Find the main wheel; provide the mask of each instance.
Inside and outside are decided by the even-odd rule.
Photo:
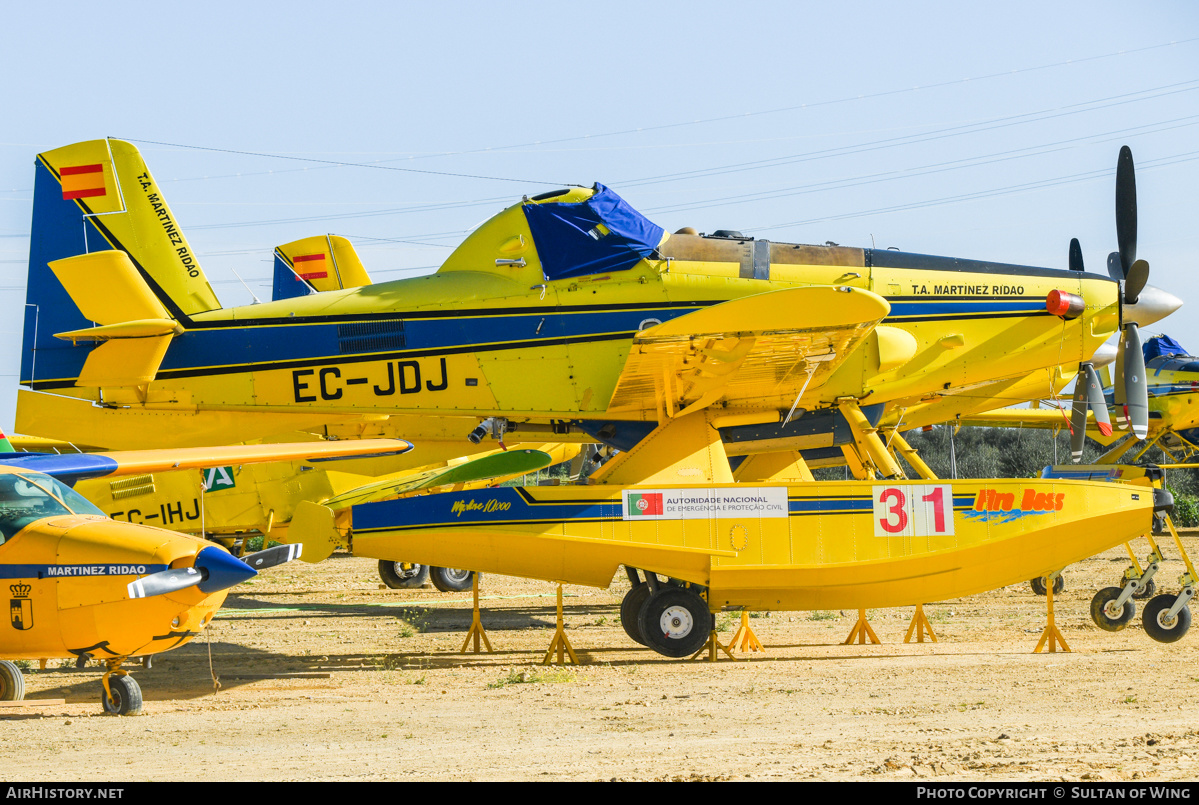
[[[115,674],[109,678],[109,686],[113,701],[109,701],[102,688],[101,693],[102,704],[106,713],[118,715],[140,715],[143,703],[141,688],[131,676],[119,676]]]
[[[1092,619],[1098,627],[1106,631],[1113,632],[1119,631],[1125,628],[1135,615],[1135,606],[1131,600],[1125,602],[1122,611],[1113,613],[1110,607],[1119,597],[1122,591],[1120,587],[1110,587],[1102,589],[1096,593],[1092,600],[1090,610]]]
[[[0,701],[19,701],[24,699],[25,687],[23,675],[20,669],[13,663],[9,661],[0,661]]]
[[[1044,576],[1030,580],[1029,584],[1034,594],[1041,596],[1047,596],[1047,589]],[[1060,575],[1055,578],[1053,590],[1055,597],[1064,591],[1064,577]]]
[[[1176,600],[1176,595],[1164,594],[1153,598],[1145,605],[1143,613],[1143,626],[1148,635],[1157,642],[1172,643],[1182,638],[1188,632],[1191,622],[1191,613],[1188,607],[1183,607],[1172,620],[1167,620],[1167,613]]]
[[[1152,598],[1156,593],[1156,586],[1155,581],[1151,578],[1149,580],[1141,591],[1134,593],[1132,597],[1137,600],[1144,600]]]
[[[382,580],[390,589],[405,589],[418,588],[428,581],[430,573],[429,566],[409,563],[380,560],[379,565],[379,573]]]
[[[641,609],[650,596],[651,591],[647,583],[643,582],[631,588],[624,597],[621,604],[621,622],[626,634],[637,643],[643,646],[647,645],[646,640],[640,629],[639,621]]]
[[[687,589],[670,587],[664,587],[647,599],[641,609],[638,623],[646,645],[664,656],[677,658],[688,656],[697,652],[706,644],[710,632],[711,618],[707,603],[699,596]]]
[[[473,571],[455,568],[430,567],[429,577],[435,587],[441,592],[460,592],[472,589],[474,575]]]

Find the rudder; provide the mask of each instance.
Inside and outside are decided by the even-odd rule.
[[[91,326],[49,267],[50,262],[87,253],[114,249],[126,252],[148,287],[173,317],[185,323],[189,316],[221,306],[139,152],[132,144],[117,140],[94,140],[67,146],[37,155],[21,376],[21,383],[36,388],[66,385],[81,371],[87,351],[55,339],[53,334]]]

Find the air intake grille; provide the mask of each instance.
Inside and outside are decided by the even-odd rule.
[[[404,325],[402,320],[376,322],[354,323],[338,325],[338,342],[340,354],[369,353],[405,349]]]
[[[115,500],[155,493],[155,486],[152,474],[144,474],[110,482],[111,497]]]

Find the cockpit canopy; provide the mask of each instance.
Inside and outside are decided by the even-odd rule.
[[[32,522],[49,516],[79,514],[105,516],[103,512],[69,487],[47,475],[36,473],[20,474],[6,473],[0,475],[0,543],[10,539]]]
[[[575,202],[547,202],[523,204],[523,210],[540,259],[545,279],[550,280],[627,270],[654,253],[664,236],[664,229],[649,221],[609,188],[597,183],[591,197]]]

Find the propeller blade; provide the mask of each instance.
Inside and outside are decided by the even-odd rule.
[[[1069,252],[1069,270],[1080,271],[1085,271],[1082,253],[1080,243],[1077,238],[1073,238],[1070,243]]]
[[[1123,145],[1119,154],[1116,179],[1116,224],[1121,266],[1125,276],[1136,260],[1137,238],[1137,208],[1134,165],[1130,148]]]
[[[205,579],[201,571],[193,567],[172,569],[151,574],[132,582],[127,586],[128,594],[131,599],[137,599],[170,593],[198,585]]]
[[[1149,264],[1144,260],[1136,260],[1129,268],[1125,283],[1124,298],[1125,304],[1132,305],[1137,303],[1140,295],[1146,285],[1149,274]]]
[[[1095,425],[1102,435],[1111,437],[1113,431],[1111,426],[1106,402],[1103,391],[1103,386],[1098,373],[1092,364],[1086,362],[1083,366],[1086,378],[1086,388],[1089,406],[1094,415]]]
[[[1088,403],[1085,368],[1092,368],[1088,363],[1080,366],[1079,371],[1076,377],[1071,417],[1070,422],[1072,459],[1074,463],[1080,463],[1085,442],[1087,405]]]
[[[1109,275],[1115,280],[1119,282],[1124,280],[1124,273],[1120,263],[1120,256],[1118,252],[1113,252],[1108,254],[1107,263],[1107,268]]]
[[[243,562],[257,571],[287,563],[300,557],[303,547],[299,544],[284,544],[242,557]]]
[[[1129,426],[1127,416],[1126,391],[1123,380],[1125,373],[1124,369],[1125,361],[1125,339],[1122,332],[1118,343],[1113,375],[1113,401],[1117,411],[1117,426],[1122,430],[1127,430]]]
[[[1130,323],[1125,326],[1123,370],[1124,374],[1122,379],[1125,390],[1125,407],[1134,435],[1139,439],[1146,439],[1148,430],[1148,397],[1144,359],[1139,330],[1136,324]]]

